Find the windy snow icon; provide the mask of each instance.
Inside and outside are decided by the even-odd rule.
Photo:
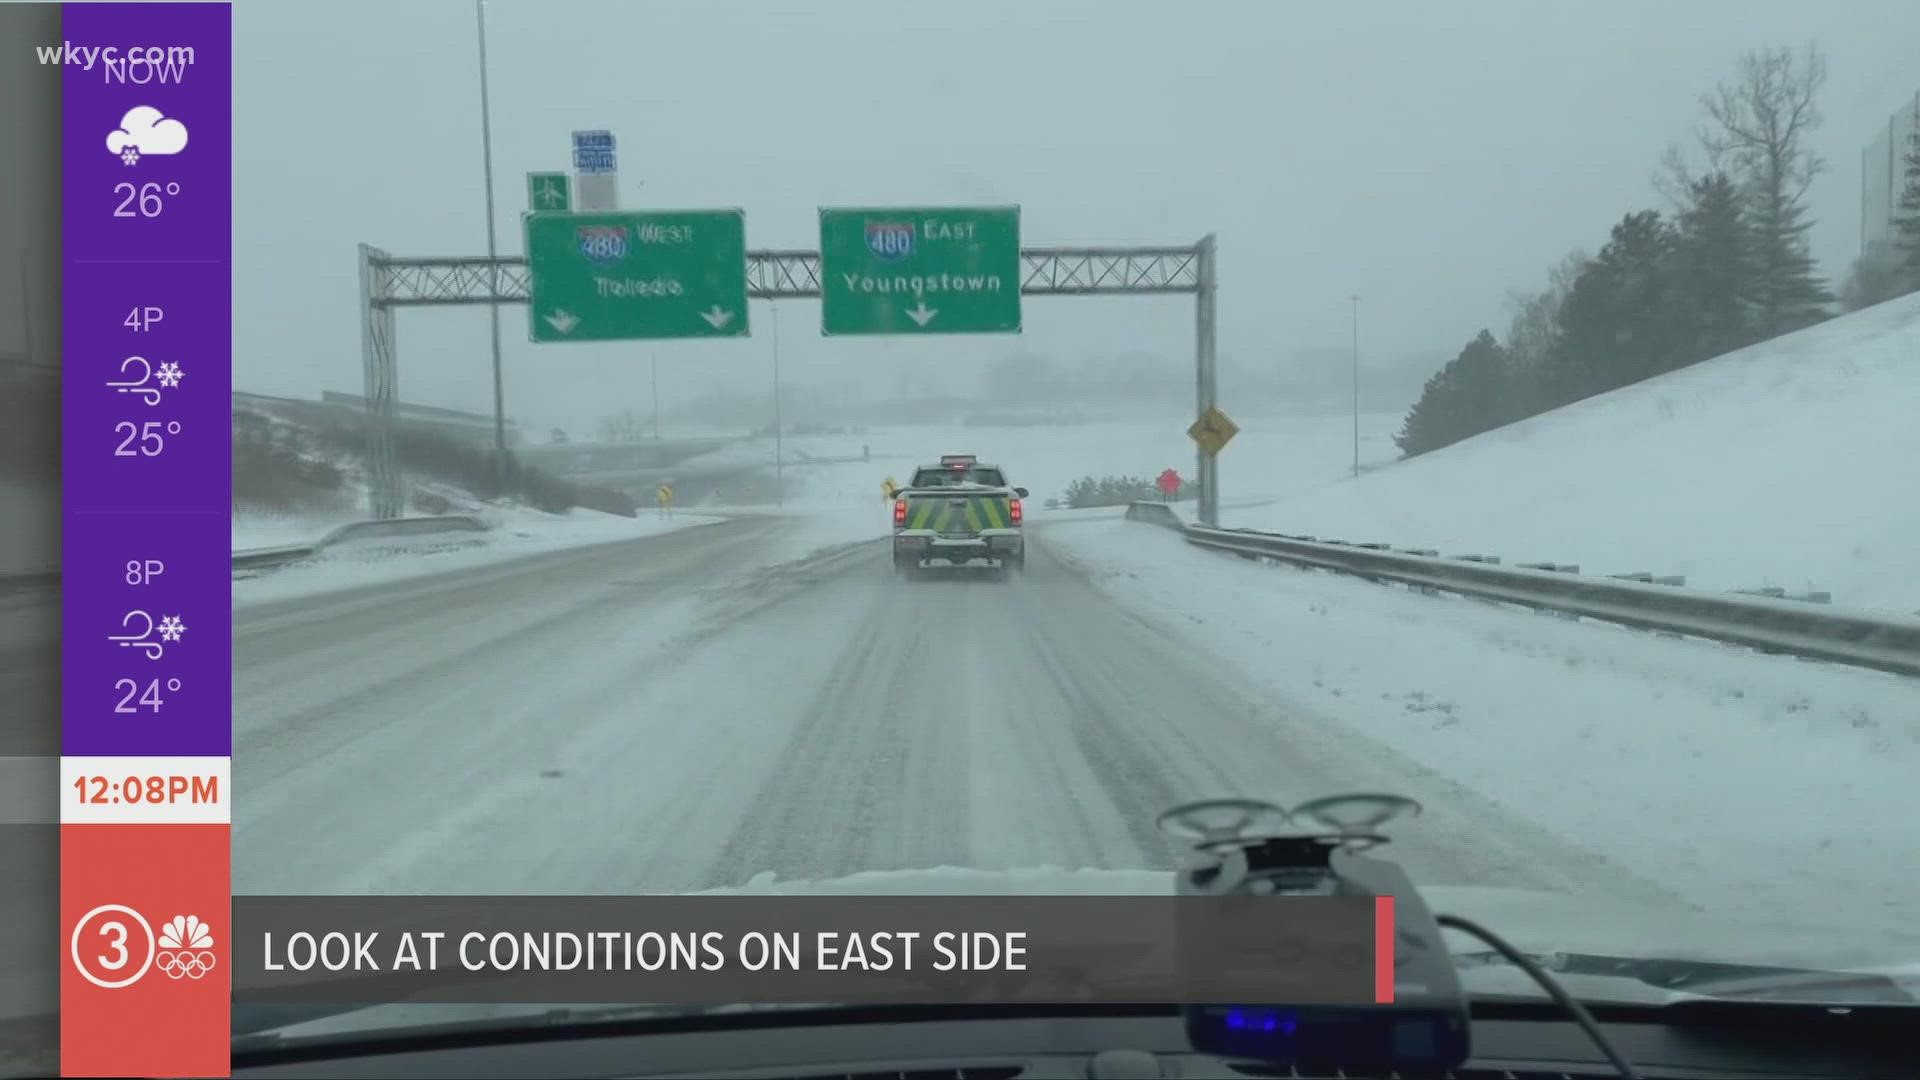
[[[171,155],[180,153],[188,143],[188,129],[178,120],[165,117],[158,109],[140,105],[125,113],[118,128],[106,136],[106,148],[120,157],[125,165],[132,166],[144,155]]]
[[[214,969],[217,960],[213,951],[214,939],[209,927],[193,915],[177,915],[162,926],[158,939],[159,952],[155,958],[155,965],[171,979],[187,978],[198,979]]]

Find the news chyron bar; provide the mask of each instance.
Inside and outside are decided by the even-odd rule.
[[[60,576],[59,914],[63,957],[58,990],[60,1072],[70,1076],[223,1076],[229,1073],[231,977],[231,434],[232,8],[224,3],[71,3],[59,5],[48,36],[4,37],[9,49],[33,49],[32,66],[58,71],[59,143],[48,151],[59,163]]]

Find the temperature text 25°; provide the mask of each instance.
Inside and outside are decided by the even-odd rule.
[[[122,437],[114,452],[114,456],[134,456],[157,457],[165,450],[165,435],[179,435],[183,426],[177,421],[147,421],[138,423],[122,421],[115,424],[115,433]]]

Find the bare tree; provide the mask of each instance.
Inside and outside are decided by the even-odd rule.
[[[1687,209],[1692,203],[1692,194],[1700,176],[1693,171],[1688,162],[1684,151],[1678,143],[1670,143],[1662,155],[1660,168],[1654,175],[1652,183],[1655,190],[1668,200],[1671,212],[1678,214]]]
[[[1803,200],[1812,182],[1827,163],[1807,145],[1808,135],[1822,122],[1816,99],[1826,80],[1825,58],[1811,43],[1797,53],[1786,47],[1749,52],[1742,57],[1736,78],[1701,97],[1707,120],[1698,134],[1713,169],[1724,169],[1740,179],[1757,231],[1759,287],[1755,298],[1762,332],[1772,336],[1820,320],[1831,297],[1816,277],[1805,234],[1810,225]],[[1679,163],[1675,154],[1668,168]]]
[[[603,418],[597,424],[596,431],[600,441],[609,443],[636,442],[640,440],[641,426],[634,412],[630,409],[620,414]]]
[[[1507,348],[1515,366],[1524,368],[1545,362],[1557,335],[1557,318],[1561,307],[1591,257],[1576,249],[1550,268],[1548,288],[1538,293],[1513,292],[1508,296],[1511,316]]]
[[[1826,79],[1825,58],[1811,43],[1797,57],[1787,48],[1749,52],[1742,57],[1737,78],[1702,98],[1710,122],[1699,135],[1715,167],[1734,166],[1765,177],[1787,201],[1797,201],[1827,163],[1803,144],[1804,137],[1822,121],[1816,98]]]
[[[1857,259],[1842,284],[1840,299],[1845,310],[1854,311],[1905,295],[1920,287],[1920,276],[1907,269],[1898,246],[1880,243],[1869,246]]]
[[[1591,257],[1575,249],[1548,270],[1548,288],[1538,292],[1511,291],[1507,299],[1510,316],[1507,344],[1503,352],[1504,374],[1499,416],[1503,424],[1550,407],[1547,380],[1553,353],[1560,336],[1559,312]]]

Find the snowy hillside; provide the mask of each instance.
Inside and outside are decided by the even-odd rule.
[[[650,506],[644,515],[625,516],[576,505],[562,512],[547,512],[527,502],[524,489],[498,499],[477,494],[460,478],[458,457],[428,460],[446,466],[438,476],[419,468],[407,469],[403,454],[403,476],[408,496],[408,515],[448,514],[475,517],[487,526],[486,533],[454,537],[426,536],[412,559],[398,558],[391,542],[363,551],[350,544],[328,549],[326,565],[278,572],[272,582],[251,584],[235,592],[250,599],[308,593],[368,581],[475,564],[568,547],[634,538],[716,520],[684,514],[671,521],[659,520]],[[369,494],[358,458],[308,425],[266,412],[237,408],[234,414],[235,461],[231,540],[234,551],[310,544],[339,527],[368,518]]]
[[[1686,574],[1688,586],[1723,589],[1775,586],[1829,590],[1837,606],[1920,612],[1920,308],[1919,293],[1543,415],[1271,506],[1222,513],[1228,526],[1499,555],[1508,562],[1547,561],[1579,564],[1584,573]]]

